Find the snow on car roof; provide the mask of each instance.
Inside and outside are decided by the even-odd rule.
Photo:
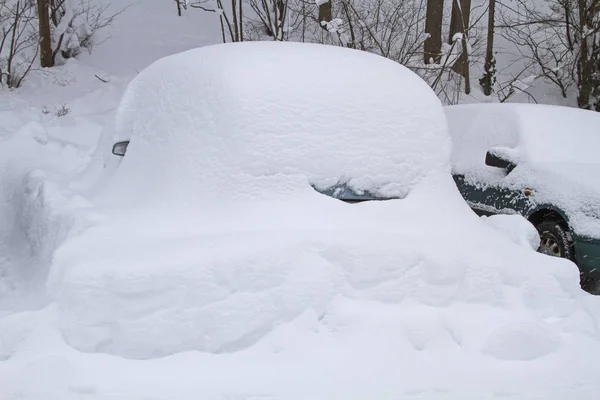
[[[423,80],[406,68],[385,58],[357,50],[313,44],[262,42],[251,42],[203,47],[161,59],[150,66],[135,78],[126,91],[116,117],[116,140],[131,139],[131,144],[115,178],[118,194],[127,192],[136,199],[171,202],[228,196],[233,192],[244,198],[246,191],[256,195],[257,179],[272,178],[273,184],[261,187],[265,197],[274,191],[290,190],[290,179],[307,188],[306,180],[320,188],[342,183],[355,190],[374,191],[387,196],[403,196],[430,171],[449,171],[450,144],[443,109],[435,94]]]
[[[568,107],[531,104],[470,104],[445,107],[453,144],[452,164],[455,171],[461,173],[468,169],[484,167],[485,154],[491,147],[500,146],[517,148],[521,161],[534,164],[545,163],[581,163],[600,164],[598,152],[600,148],[600,136],[598,128],[600,124],[600,115],[595,112]]]

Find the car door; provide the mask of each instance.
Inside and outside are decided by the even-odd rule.
[[[488,182],[477,181],[472,178],[468,179],[463,175],[454,173],[453,177],[458,188],[461,194],[473,211],[480,215],[509,214],[520,214],[525,216],[531,207],[531,203],[529,197],[530,192],[526,190],[522,191],[514,190],[502,185],[502,181],[493,184]]]

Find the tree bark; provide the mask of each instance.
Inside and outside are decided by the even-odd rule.
[[[424,60],[425,64],[436,63],[440,63],[442,44],[443,5],[443,0],[427,0],[426,18],[425,25],[425,32],[429,35],[424,44]]]
[[[469,34],[468,30],[470,21],[470,16],[471,0],[453,0],[451,19],[450,28],[449,43],[453,42],[454,35],[461,32],[463,36],[462,52],[459,58],[453,66],[453,70],[464,77],[468,76],[468,71],[469,67],[468,62],[468,57],[466,41]]]
[[[237,15],[236,0],[232,0],[232,13],[234,29],[234,39],[233,41],[237,42],[241,41],[239,39],[239,28],[237,19]]]
[[[450,25],[450,29],[448,41],[449,45],[453,43],[453,38],[456,33],[462,33],[464,29],[468,32],[470,17],[471,0],[452,0],[452,9]]]
[[[49,0],[37,0],[38,8],[39,30],[40,59],[41,66],[45,68],[54,66],[53,56],[50,32]]]
[[[587,109],[591,108],[590,99],[593,89],[593,80],[592,76],[593,72],[593,61],[591,58],[588,33],[591,27],[589,26],[588,5],[586,0],[578,0],[579,22],[580,52],[578,66],[579,89],[578,100],[578,106],[581,108]]]
[[[332,19],[332,4],[331,0],[319,5],[318,12],[318,19],[319,23],[324,22],[330,22]]]
[[[492,69],[494,41],[495,23],[495,6],[496,0],[489,0],[488,19],[487,44],[484,68],[486,77],[484,80],[483,90],[485,95],[487,96],[491,95],[493,82]]]
[[[243,28],[244,28],[243,23],[243,1],[241,0],[239,0],[239,39],[240,41],[244,41],[244,37]]]

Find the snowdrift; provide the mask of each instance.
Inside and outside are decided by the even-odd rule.
[[[78,211],[90,205],[83,198],[76,196],[68,197],[61,191],[59,178],[73,173],[73,169],[80,168],[88,161],[84,152],[73,145],[68,145],[50,135],[45,124],[28,104],[19,104],[19,112],[14,112],[7,125],[7,132],[0,136],[0,315],[22,310],[39,308],[47,302],[44,288],[53,252],[67,236],[71,232],[87,226],[86,218],[78,220]],[[63,160],[62,164],[56,162],[57,158]],[[0,359],[3,354],[0,343]]]
[[[290,43],[241,43],[202,48],[160,60],[141,73],[128,88],[118,112],[113,140],[132,139],[127,154],[118,167],[98,161],[91,176],[98,176],[98,165],[106,165],[106,186],[96,188],[94,200],[105,219],[81,235],[69,239],[55,252],[48,288],[58,305],[59,327],[66,341],[77,350],[144,359],[193,350],[209,353],[236,353],[252,347],[309,312],[316,324],[335,336],[350,331],[353,344],[373,342],[377,328],[396,334],[380,338],[400,359],[424,354],[437,362],[452,352],[454,359],[490,356],[502,360],[533,360],[573,350],[572,344],[581,338],[597,343],[596,320],[584,310],[577,270],[571,263],[536,254],[529,246],[532,239],[526,231],[515,238],[503,234],[507,221],[484,224],[466,207],[449,174],[450,143],[442,106],[424,82],[404,68],[379,57],[354,50]],[[401,198],[394,200],[349,205],[319,193],[310,186],[323,187],[341,182],[353,188]],[[379,306],[386,323],[372,320]]]
[[[438,105],[401,66],[392,72],[378,58],[340,49],[301,48],[302,56],[284,51],[289,44],[246,44],[261,54],[262,62],[246,46],[199,50],[161,61],[139,75],[121,108],[117,125],[108,124],[86,173],[64,190],[83,160],[66,141],[78,142],[90,137],[78,120],[60,126],[61,142],[48,140],[39,125],[33,123],[11,140],[24,121],[13,112],[0,114],[0,265],[0,327],[0,397],[47,400],[75,398],[186,399],[473,399],[492,398],[596,400],[599,388],[598,301],[578,289],[576,268],[570,263],[535,254],[531,227],[516,217],[475,218],[460,198],[448,173],[449,146]],[[130,74],[135,60],[143,65],[155,56],[133,36],[149,37],[135,22],[141,21],[155,30],[151,46],[163,54],[185,46],[178,35],[147,23],[149,15],[163,22],[174,4],[150,0],[115,31],[134,52],[119,46],[99,47],[91,58]],[[316,193],[310,186],[340,181],[405,198],[386,202],[346,204]],[[211,68],[198,59],[209,52],[219,53],[222,69],[260,82],[244,82],[244,98],[224,81],[204,82],[198,73]],[[74,114],[85,107],[93,120],[102,118],[113,97],[91,93],[74,106]],[[15,283],[24,293],[43,294],[34,304],[14,303],[4,295]],[[131,153],[122,161],[109,153],[113,141],[132,138]],[[95,84],[119,90],[86,72],[77,78],[80,90]],[[198,44],[196,17],[184,22],[194,28],[184,42]],[[163,91],[173,98],[152,110],[139,106],[144,101],[153,109]],[[171,61],[192,58],[202,70]],[[214,94],[223,103],[199,110]],[[268,118],[287,128],[278,135]],[[245,109],[265,118],[263,128]],[[412,124],[412,115],[425,120],[416,130]],[[241,54],[234,69],[226,59]],[[186,19],[173,16],[171,26],[178,26]],[[48,98],[57,96],[56,86],[49,85]],[[272,66],[286,64],[296,75]],[[235,130],[238,126],[252,128],[248,135]],[[27,118],[37,121],[40,105]],[[160,113],[161,123],[146,123]],[[25,285],[33,275],[37,285]],[[212,154],[202,140],[215,147]],[[354,61],[367,68],[359,72]],[[178,130],[183,125],[196,131]]]

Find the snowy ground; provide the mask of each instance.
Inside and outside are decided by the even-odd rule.
[[[92,53],[51,72],[35,72],[20,91],[0,93],[0,223],[0,399],[131,399],[158,400],[189,399],[252,400],[275,399],[596,399],[600,390],[600,374],[596,361],[600,356],[600,306],[597,299],[577,289],[577,272],[563,260],[549,260],[528,248],[535,240],[522,225],[517,236],[509,227],[522,222],[488,219],[486,224],[509,235],[508,241],[494,235],[473,218],[464,223],[483,235],[477,245],[487,249],[484,231],[513,253],[503,262],[481,256],[472,265],[443,251],[430,255],[433,260],[445,259],[447,271],[421,271],[408,251],[397,253],[406,262],[407,287],[403,287],[392,269],[374,272],[346,271],[356,291],[368,294],[351,299],[336,294],[319,312],[309,308],[267,331],[259,341],[218,352],[183,351],[172,355],[142,360],[111,355],[121,350],[101,340],[102,332],[111,331],[117,337],[129,334],[107,324],[91,326],[90,332],[100,332],[96,350],[67,339],[59,305],[54,300],[58,286],[46,280],[56,260],[75,268],[97,256],[118,277],[118,269],[110,262],[135,255],[136,244],[145,249],[156,237],[144,237],[130,249],[110,237],[110,230],[135,234],[135,215],[121,220],[108,218],[106,210],[98,209],[75,182],[80,182],[104,129],[109,129],[125,86],[139,71],[160,57],[219,40],[214,15],[195,13],[177,19],[171,2],[148,0],[141,2],[125,1],[133,6],[116,21],[109,40]],[[152,258],[189,251],[191,243],[177,239],[178,231],[163,231],[162,252],[138,254],[141,267]],[[119,302],[101,305],[103,311],[112,306],[117,316],[124,309],[134,315],[143,315],[159,305],[128,300],[125,290]],[[80,303],[81,308],[71,315],[94,323],[96,303]],[[76,291],[78,274],[72,274],[68,297],[86,299],[85,293]],[[333,245],[328,260],[349,256]],[[175,330],[168,345],[185,347]],[[93,238],[102,238],[95,247],[79,247]],[[70,110],[65,116],[56,115],[64,104]],[[81,282],[81,292],[90,288],[87,282]],[[489,268],[504,268],[492,273]]]

